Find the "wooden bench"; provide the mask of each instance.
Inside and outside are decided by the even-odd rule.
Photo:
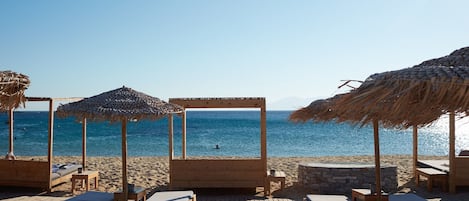
[[[441,182],[442,188],[443,191],[447,191],[448,181],[448,174],[445,172],[432,168],[417,168],[416,171],[416,183],[417,187],[419,185],[420,177],[423,176],[427,178],[427,189],[430,193],[431,190],[432,192],[433,182]]]

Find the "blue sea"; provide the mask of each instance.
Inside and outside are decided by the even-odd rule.
[[[338,124],[333,122],[319,123],[310,122],[297,124],[288,121],[288,117],[292,111],[267,111],[267,153],[269,157],[370,155],[374,155],[373,138],[373,129],[369,126],[361,127],[343,123]],[[187,112],[187,156],[244,156],[253,157],[260,156],[260,118],[259,111],[220,110],[210,111],[191,110]],[[47,154],[48,112],[20,112],[14,113],[14,153],[18,156],[35,156]],[[128,122],[128,156],[168,156],[168,123],[167,118],[155,121]],[[121,156],[121,124],[105,122],[88,122],[87,129],[87,156]],[[54,142],[53,149],[54,155],[67,156],[81,156],[82,124],[74,118],[61,118],[55,117],[54,126]],[[433,125],[419,130],[419,155],[448,155],[448,125],[446,119]],[[380,128],[380,140],[381,154],[412,154],[412,129],[406,130],[385,129]],[[8,117],[6,113],[0,113],[0,153],[8,153]],[[456,126],[457,136],[456,151],[469,148],[469,129],[466,123]],[[181,117],[175,117],[174,128],[175,155],[181,155]],[[220,149],[215,149],[215,145],[219,145]]]

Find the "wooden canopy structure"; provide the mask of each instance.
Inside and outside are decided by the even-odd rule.
[[[145,119],[156,120],[164,117],[172,113],[178,113],[183,110],[180,106],[163,101],[159,99],[126,87],[122,87],[117,89],[102,93],[98,95],[75,102],[59,106],[57,109],[57,115],[61,117],[74,116],[79,119],[82,119],[85,125],[87,119],[95,121],[100,121],[107,120],[113,122],[121,121],[122,126],[122,193],[117,195],[117,200],[127,200],[128,196],[127,167],[127,121],[134,120],[141,120]],[[85,137],[86,135],[86,126],[83,130]]]
[[[169,152],[170,174],[170,188],[253,188],[266,185],[265,180],[267,175],[266,171],[267,167],[266,126],[266,109],[265,98],[244,98],[173,98],[169,99],[170,103],[180,105],[185,109],[182,113],[182,158],[174,158],[173,129],[173,116],[169,117]],[[260,158],[238,159],[191,159],[187,158],[186,147],[186,109],[190,108],[256,108],[260,109],[260,140],[261,144],[260,153]]]
[[[17,160],[0,160],[0,186],[8,186],[31,187],[44,189],[49,191],[56,185],[70,180],[71,175],[52,180],[53,148],[53,137],[54,117],[53,106],[54,100],[61,100],[61,98],[33,97],[25,97],[25,101],[34,102],[49,102],[48,129],[48,142],[47,161]],[[10,132],[10,151],[13,152],[13,110],[10,110],[9,120]]]

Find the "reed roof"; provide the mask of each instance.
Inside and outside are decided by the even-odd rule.
[[[313,104],[294,112],[290,118],[294,118],[304,121],[308,118],[321,121],[325,120],[348,121],[357,124],[366,124],[370,123],[375,119],[380,121],[381,125],[388,127],[398,127],[407,128],[411,126],[424,126],[429,125],[439,118],[443,114],[449,111],[454,111],[464,116],[468,116],[469,104],[469,46],[455,51],[449,55],[442,57],[425,61],[418,65],[412,67],[399,70],[373,74],[364,81],[361,86],[338,98],[329,101],[328,110],[333,112],[323,112],[326,110],[314,110],[310,108],[321,104]],[[307,111],[315,113],[306,115]],[[301,112],[306,113],[301,116]]]
[[[24,107],[24,103],[26,100],[24,92],[29,87],[30,83],[29,77],[23,74],[18,73],[10,71],[0,71],[0,110],[7,110],[19,107],[22,103]]]
[[[179,113],[183,111],[182,107],[178,105],[166,102],[155,97],[150,96],[141,92],[136,91],[130,88],[123,87],[117,89],[102,93],[98,95],[75,102],[62,105],[57,108],[57,115],[61,117],[74,116],[78,118],[85,118],[96,121],[105,120],[109,120],[112,122],[124,120],[137,120],[146,119],[155,120],[163,117],[171,113]]]

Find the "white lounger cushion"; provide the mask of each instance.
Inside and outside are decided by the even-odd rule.
[[[166,191],[158,192],[154,194],[149,198],[148,197],[147,201],[188,201],[192,199],[195,195],[193,191],[189,190],[190,191]]]
[[[310,194],[308,195],[307,196],[307,200],[310,201],[348,201],[348,198],[346,196],[342,195],[316,195]]]

